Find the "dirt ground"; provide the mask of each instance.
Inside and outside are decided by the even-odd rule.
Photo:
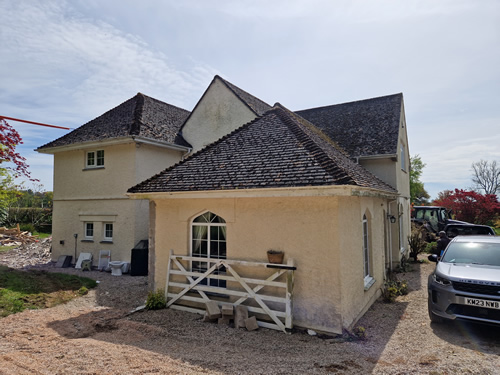
[[[399,275],[409,282],[410,293],[391,304],[377,302],[356,325],[366,328],[366,340],[353,340],[342,338],[322,338],[302,332],[287,334],[262,328],[251,332],[226,326],[203,322],[199,315],[174,310],[146,311],[129,314],[131,310],[144,303],[147,293],[147,277],[115,276],[97,271],[85,272],[72,269],[57,269],[47,266],[35,266],[44,269],[79,274],[99,280],[99,286],[87,295],[51,309],[24,312],[0,319],[0,374],[285,374],[500,374],[500,328],[459,323],[436,325],[430,323],[427,313],[426,277],[434,269],[434,264],[412,264],[413,271]]]

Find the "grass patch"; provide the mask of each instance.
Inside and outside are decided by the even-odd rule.
[[[0,265],[0,317],[4,317],[14,313],[20,312],[26,309],[36,309],[52,307],[66,302],[79,296],[86,294],[89,289],[93,288],[97,285],[95,281],[89,278],[57,273],[50,273],[46,271],[21,271],[13,269]]]
[[[6,252],[10,250],[15,248],[15,246],[13,245],[11,246],[0,246],[0,253],[2,252]]]

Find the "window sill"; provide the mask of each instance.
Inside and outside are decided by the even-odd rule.
[[[374,284],[376,280],[373,277],[369,276],[364,279],[364,290],[366,291],[370,289],[373,284]]]
[[[98,170],[105,169],[105,167],[104,166],[100,166],[98,167],[86,167],[83,169],[81,170],[83,171]]]
[[[92,243],[95,241],[92,239],[83,239],[85,240],[81,240],[81,242]]]
[[[105,243],[109,244],[113,244],[113,241],[111,240],[104,240],[99,242],[102,244],[107,244]]]

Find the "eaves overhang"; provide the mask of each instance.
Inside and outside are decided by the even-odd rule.
[[[149,138],[137,136],[127,136],[125,137],[119,137],[111,139],[107,139],[94,141],[82,142],[67,145],[45,148],[37,148],[35,151],[46,154],[54,154],[60,152],[79,150],[89,149],[93,148],[132,143],[154,145],[154,146],[166,148],[178,151],[187,152],[191,151],[191,148],[167,142]]]
[[[125,193],[130,199],[146,199],[150,200],[173,199],[191,199],[230,198],[261,198],[284,197],[306,197],[347,196],[370,197],[386,199],[395,199],[399,194],[371,188],[367,188],[351,185],[342,185],[340,186],[317,186],[284,188],[267,188],[245,189],[219,190],[190,191],[168,192],[154,192],[132,193]]]
[[[364,155],[356,157],[357,160],[372,160],[385,159],[389,159],[393,161],[397,161],[398,155],[396,154],[379,154],[377,155]]]

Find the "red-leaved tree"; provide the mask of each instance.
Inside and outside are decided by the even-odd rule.
[[[475,224],[492,225],[500,213],[500,204],[495,194],[481,194],[474,191],[468,191],[457,189],[455,191],[445,195],[434,201],[434,205],[443,206],[454,211],[457,220],[460,220]]]
[[[28,165],[25,158],[20,155],[16,150],[16,146],[23,143],[21,138],[18,132],[2,118],[0,118],[0,168],[4,171],[12,171],[15,177],[24,176],[33,181],[38,181],[31,178]],[[14,166],[4,166],[5,162],[10,162]]]

